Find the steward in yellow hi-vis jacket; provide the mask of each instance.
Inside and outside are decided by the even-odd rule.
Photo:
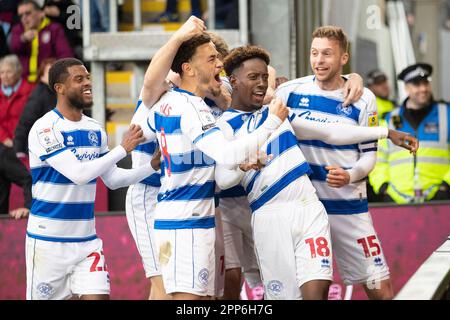
[[[443,103],[439,103],[433,100],[430,79],[432,71],[431,65],[419,63],[403,69],[398,78],[405,82],[405,88],[409,96],[400,107],[387,114],[384,124],[390,128],[409,133],[419,139],[420,146],[416,156],[412,156],[408,151],[399,148],[386,140],[379,141],[377,164],[369,176],[369,180],[375,191],[386,201],[394,201],[398,203],[407,203],[450,199],[450,161],[449,140],[450,105]]]

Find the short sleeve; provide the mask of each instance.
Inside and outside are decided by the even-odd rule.
[[[42,161],[44,161],[49,158],[67,149],[67,148],[64,144],[64,139],[61,133],[57,128],[54,123],[47,123],[40,121],[34,125],[30,131],[29,136],[29,149],[31,153],[32,153]]]

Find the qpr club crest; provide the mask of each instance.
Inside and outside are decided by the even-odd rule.
[[[99,142],[97,134],[93,131],[91,129],[88,133],[88,137],[89,143],[93,146],[98,146]]]
[[[352,106],[343,107],[342,104],[343,103],[339,103],[336,108],[336,110],[339,115],[343,115],[348,116],[352,113]]]
[[[205,286],[208,284],[209,272],[206,268],[202,268],[198,274],[198,278],[201,284]]]
[[[38,293],[41,298],[46,299],[50,298],[54,293],[55,291],[53,287],[48,283],[43,282],[39,284],[38,283],[37,289]]]
[[[267,285],[267,289],[271,295],[275,296],[279,296],[282,292],[284,287],[282,283],[283,282],[281,282],[277,280],[271,280]]]

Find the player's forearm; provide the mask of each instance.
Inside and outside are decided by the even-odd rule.
[[[166,82],[166,78],[171,68],[172,63],[178,49],[182,43],[182,39],[174,35],[163,47],[161,47],[153,57],[147,70],[144,77],[144,81],[142,93],[142,97],[143,101],[147,107],[151,107],[159,98],[169,88]]]
[[[244,136],[232,141],[227,141],[221,131],[217,129],[217,132],[207,135],[196,143],[197,146],[200,150],[213,159],[219,164],[232,165],[236,165],[241,163],[248,159],[250,155],[254,155],[266,141],[269,137],[279,126],[282,122],[279,118],[273,115],[269,115],[265,122],[259,128],[248,135]]]
[[[119,168],[115,166],[102,175],[101,177],[105,184],[108,188],[114,190],[119,188],[124,187],[137,183],[141,181],[152,174],[156,172],[150,164],[149,164],[133,169],[125,169]]]
[[[291,122],[293,128],[298,139],[307,140],[320,140],[330,144],[339,145],[353,144],[367,141],[387,138],[388,134],[388,129],[384,127],[366,127],[335,123],[323,123],[304,119],[297,116]]]
[[[229,189],[237,185],[241,180],[245,173],[236,166],[231,167],[222,165],[217,165],[215,169],[215,179],[216,183],[221,190]]]
[[[51,166],[77,185],[83,185],[100,176],[103,174],[119,161],[127,155],[125,150],[120,144],[102,157],[91,161],[80,162],[73,153],[67,150],[47,159],[47,161]]]
[[[376,152],[372,151],[371,152],[367,152],[362,154],[360,158],[355,164],[352,168],[347,170],[350,176],[350,183],[356,182],[361,180],[368,176],[368,175],[374,168],[376,164],[377,157],[376,156]]]

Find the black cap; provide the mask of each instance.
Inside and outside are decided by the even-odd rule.
[[[367,80],[366,82],[368,86],[375,84],[381,83],[385,81],[387,81],[387,77],[385,73],[380,70],[376,69],[371,71],[367,74]]]
[[[398,80],[402,80],[406,83],[422,81],[423,80],[430,81],[430,77],[432,73],[432,67],[430,64],[424,63],[418,63],[405,68],[398,76]]]

